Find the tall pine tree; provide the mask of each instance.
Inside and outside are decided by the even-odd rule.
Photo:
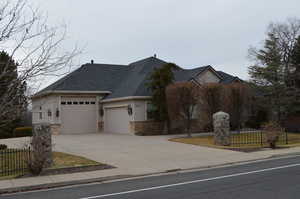
[[[269,99],[270,104],[270,108],[275,116],[274,120],[281,121],[285,112],[285,105],[286,101],[284,100],[283,96],[285,96],[286,89],[285,80],[285,69],[282,63],[282,58],[280,48],[278,44],[278,39],[272,33],[268,33],[268,37],[265,41],[264,48],[255,53],[258,64],[253,66],[249,66],[249,73],[252,82],[261,87],[264,88],[266,95]]]
[[[300,115],[300,36],[299,36],[296,41],[291,55],[291,73],[290,80],[291,84],[287,90],[287,94],[286,96],[289,103],[288,104],[288,114],[289,116]]]
[[[0,54],[0,106],[6,105],[6,107],[0,115],[0,137],[10,136],[8,135],[12,133],[13,129],[17,126],[25,112],[27,108],[27,100],[25,95],[26,89],[26,83],[18,78],[17,64],[6,52],[2,51]]]

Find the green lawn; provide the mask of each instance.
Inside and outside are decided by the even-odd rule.
[[[230,149],[234,148],[236,149],[243,148],[241,149],[254,148],[259,148],[263,146],[259,143],[254,144],[256,143],[254,142],[259,142],[262,138],[264,143],[263,147],[268,147],[268,145],[265,141],[265,137],[261,138],[260,134],[254,135],[250,133],[243,133],[239,134],[234,134],[232,140],[239,141],[237,140],[244,141],[242,140],[249,142],[249,144],[240,144],[229,146],[219,146],[214,144],[214,140],[213,136],[202,136],[187,138],[189,137],[176,138],[170,139],[170,141],[194,145],[211,147],[216,148]],[[300,133],[288,133],[288,139],[289,141],[287,145],[285,142],[285,135],[282,135],[279,142],[278,141],[278,146],[282,146],[289,147],[300,146]]]

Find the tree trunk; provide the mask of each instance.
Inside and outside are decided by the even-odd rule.
[[[186,122],[186,129],[188,138],[189,137],[193,137],[191,136],[190,127],[191,126],[190,122],[191,124],[190,119],[189,117]]]
[[[167,127],[167,133],[170,134],[171,134],[171,123],[169,118],[168,117],[166,121]]]

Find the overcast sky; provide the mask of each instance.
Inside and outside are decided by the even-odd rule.
[[[85,47],[84,53],[79,57],[81,65],[93,59],[98,63],[128,64],[137,60],[151,56],[156,53],[160,59],[175,63],[184,68],[192,68],[207,65],[211,65],[218,70],[222,70],[240,77],[244,79],[248,79],[247,70],[248,62],[247,53],[250,46],[259,46],[265,37],[266,28],[271,21],[277,22],[285,20],[289,17],[300,17],[300,0],[294,0],[176,0],[50,0],[28,0],[35,5],[39,6],[41,10],[47,12],[49,16],[49,23],[53,25],[65,21],[68,25],[69,40],[65,46],[71,48],[76,42]]]

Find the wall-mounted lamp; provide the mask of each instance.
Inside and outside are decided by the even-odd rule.
[[[132,115],[133,112],[132,107],[131,105],[128,105],[127,110],[128,110],[128,114],[131,115]]]
[[[58,107],[56,110],[56,117],[58,118],[60,113]]]

